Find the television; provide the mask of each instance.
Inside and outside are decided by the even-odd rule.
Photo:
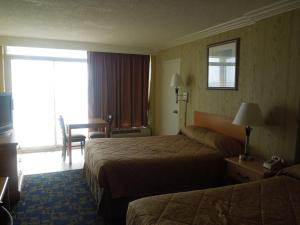
[[[2,134],[12,130],[13,126],[13,118],[12,111],[13,107],[12,98],[12,94],[10,93],[0,93],[0,134]]]

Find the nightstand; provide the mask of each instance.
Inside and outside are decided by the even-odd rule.
[[[271,171],[267,169],[264,168],[263,165],[264,160],[261,159],[255,156],[252,160],[248,160],[244,161],[239,160],[239,157],[231,157],[229,158],[225,158],[226,164],[226,178],[236,182],[241,183],[258,180],[261,179],[272,176],[276,174],[276,171]]]

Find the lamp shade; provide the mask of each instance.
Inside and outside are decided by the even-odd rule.
[[[233,124],[239,125],[254,126],[259,126],[263,125],[263,117],[260,109],[258,104],[254,103],[247,103],[243,102],[240,107],[233,121]]]
[[[175,87],[181,87],[183,83],[181,76],[177,73],[173,74],[173,75],[171,79],[170,86]]]

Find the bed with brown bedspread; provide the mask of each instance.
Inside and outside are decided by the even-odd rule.
[[[134,201],[129,204],[127,215],[127,225],[199,225],[197,224],[214,225],[293,225],[300,224],[300,165],[285,169],[284,175],[244,184],[186,192],[148,197]]]
[[[235,155],[240,153],[243,148],[241,144],[233,139],[206,129],[192,126],[182,130],[181,134],[168,136],[156,136],[133,138],[92,139],[86,146],[84,171],[86,178],[99,207],[99,213],[106,218],[125,218],[127,208],[129,201],[142,197],[158,194],[190,190],[214,186],[218,185],[223,174],[224,168],[223,156]]]

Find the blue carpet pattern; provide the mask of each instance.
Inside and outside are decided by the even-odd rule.
[[[21,195],[21,199],[13,211],[14,225],[93,225],[97,224],[103,225],[103,222],[96,212],[97,209],[96,204],[90,192],[87,184],[83,176],[83,170],[74,170],[68,171],[24,176],[24,180]]]

